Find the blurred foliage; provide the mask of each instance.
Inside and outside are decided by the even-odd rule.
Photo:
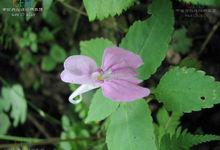
[[[13,125],[14,127],[18,126],[18,123],[24,123],[26,119],[27,113],[27,107],[26,98],[25,100],[23,89],[21,85],[14,85],[11,87],[3,87],[1,91],[0,104],[0,111],[3,111],[10,112],[10,116],[13,120]],[[6,120],[4,116],[4,118],[6,121],[7,122],[7,118]],[[9,123],[6,123],[7,124],[9,125]]]
[[[187,38],[187,32],[186,28],[181,28],[177,30],[176,29],[172,38],[171,47],[171,48],[173,51],[183,53],[183,54],[189,51],[191,46],[192,46],[192,38],[191,40],[188,36]]]

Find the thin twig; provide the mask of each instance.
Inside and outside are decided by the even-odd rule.
[[[62,0],[56,0],[59,2],[64,6],[82,15],[87,16],[87,14],[81,10],[74,7],[66,3]]]
[[[216,31],[219,27],[220,25],[220,21],[218,21],[213,27],[211,31],[209,33],[201,47],[201,49],[199,53],[200,54],[204,51],[207,45]]]
[[[29,101],[27,101],[28,105],[34,110],[42,117],[46,120],[44,121],[47,121],[51,123],[54,123],[58,125],[61,125],[60,121],[58,120],[54,117],[50,115],[44,111],[33,104]]]
[[[80,20],[81,14],[79,12],[76,16],[73,27],[72,31],[73,29],[73,37],[75,34],[76,30],[78,26],[79,18]],[[83,3],[80,8],[80,10],[83,10]]]
[[[51,136],[50,135],[42,125],[30,114],[28,114],[28,118],[35,126],[46,138],[50,138]]]

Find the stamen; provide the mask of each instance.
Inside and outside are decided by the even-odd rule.
[[[98,75],[96,79],[99,81],[103,81],[104,79],[102,75]]]

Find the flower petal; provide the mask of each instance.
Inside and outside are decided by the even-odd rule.
[[[62,81],[69,83],[78,84],[86,84],[93,83],[93,81],[91,77],[91,75],[83,75],[81,76],[75,75],[71,72],[68,70],[64,70],[60,75]]]
[[[110,80],[120,79],[124,80],[137,84],[142,82],[143,81],[138,79],[134,76],[137,76],[137,72],[133,69],[129,68],[120,68],[122,69],[117,69],[112,72],[110,76]]]
[[[103,95],[113,100],[114,101],[131,101],[135,100],[148,96],[150,94],[150,90],[146,88],[144,88],[133,83],[125,80],[114,80],[110,81],[105,81],[103,85],[102,84]]]
[[[112,47],[114,48],[106,48],[103,56],[102,69],[105,71],[111,68],[111,69],[115,70],[116,69],[127,67],[131,67],[131,68],[135,69],[142,65],[143,63],[143,62],[140,56],[135,54],[130,51],[117,47]]]
[[[75,55],[67,58],[64,63],[64,70],[61,74],[61,79],[65,82],[77,84],[83,84],[87,83],[88,84],[93,82],[92,77],[91,79],[91,74],[97,70],[97,66],[95,61],[87,56]]]
[[[75,90],[69,97],[69,101],[74,104],[76,104],[80,103],[82,99],[81,95],[84,93],[88,92],[89,91],[97,88],[101,86],[94,84],[84,84],[82,85]],[[74,99],[78,96],[80,96],[80,98],[78,99]]]

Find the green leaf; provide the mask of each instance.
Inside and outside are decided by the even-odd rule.
[[[39,36],[38,41],[38,42],[45,43],[43,42],[48,42],[54,40],[54,36],[52,32],[46,27],[44,27],[40,32],[38,36]]]
[[[120,47],[122,47],[131,51],[141,56],[144,62],[144,64],[139,70],[139,74],[142,79],[148,79],[152,74],[156,72],[157,68],[158,68],[165,57],[171,37],[172,31],[173,33],[174,17],[171,2],[168,0],[154,0],[150,8],[150,12],[152,13],[152,16],[148,19],[144,21],[138,21],[136,22],[130,27],[128,32],[121,42]]]
[[[99,67],[100,65],[101,67],[103,53],[105,48],[112,47],[115,45],[110,41],[106,39],[102,38],[97,38],[95,39],[94,39],[87,41],[80,42],[80,44],[81,54],[84,55],[88,56],[94,59]]]
[[[194,135],[190,133],[189,134],[186,130],[182,131],[181,132],[181,128],[180,128],[176,131],[175,135],[171,136],[168,134],[163,137],[160,145],[160,149],[158,150],[177,150],[175,149],[182,150],[189,150],[192,146],[197,145],[201,143],[213,141],[220,140],[220,136],[214,135],[208,135],[210,134],[204,135]]]
[[[46,10],[46,13],[51,6],[53,1],[54,0],[43,0],[43,6],[45,12]]]
[[[216,104],[220,102],[220,84],[219,82],[215,82],[213,77],[205,75],[205,72],[201,71],[197,71],[196,69],[192,68],[185,68],[174,67],[163,76],[159,84],[155,90],[154,89],[154,93],[157,99],[163,102],[167,108],[168,109],[177,112],[188,112],[201,110],[203,108],[209,108]]]
[[[29,32],[29,35],[28,40],[31,42],[37,42],[37,35],[33,32]]]
[[[186,34],[187,32],[186,28],[181,28],[177,30],[174,33],[171,45],[171,49],[176,52],[180,52],[184,54],[185,53],[189,51],[191,46],[192,46],[192,39],[189,38],[189,36],[188,38]]]
[[[137,100],[137,101],[121,104],[117,111],[112,114],[110,124],[107,131],[107,135],[106,140],[109,150],[144,150],[142,149],[156,150],[155,137],[154,132],[154,128],[152,122],[151,114],[147,104],[146,104],[144,100]]]
[[[158,137],[157,135],[159,143],[160,143],[161,138],[166,134],[170,134],[172,136],[175,132],[177,128],[180,123],[180,120],[179,122],[181,115],[182,117],[182,113],[178,113],[174,112],[170,115],[169,114],[165,108],[163,107],[158,111],[157,115],[157,119],[158,125],[156,129],[157,129]]]
[[[23,48],[28,45],[29,45],[29,41],[27,39],[23,38],[22,38],[18,41],[18,45],[22,48]]]
[[[89,110],[88,115],[86,119],[86,122],[96,121],[100,121],[104,119],[110,115],[118,108],[119,104],[118,102],[114,102],[111,100],[103,96],[101,89],[99,89],[95,94],[93,97]]]
[[[10,115],[13,119],[13,126],[17,126],[19,122],[22,123],[24,123],[26,119],[27,111],[27,103],[25,98],[24,95],[23,89],[21,85],[16,84],[11,87],[3,87],[1,92],[2,94],[2,98],[0,99],[1,103],[5,103],[2,105],[6,106],[4,108],[5,111],[9,111],[11,107]]]
[[[50,55],[53,59],[54,60],[58,63],[60,63],[64,61],[66,57],[66,51],[60,46],[55,44],[55,45],[52,46],[50,50]]]
[[[160,127],[161,128],[164,130],[165,130],[165,132],[170,134],[172,135],[175,131],[180,123],[180,117],[184,114],[180,113],[172,112],[172,113],[170,116],[169,114],[165,109],[163,106],[159,111],[157,115],[157,119]]]
[[[60,135],[61,139],[73,139],[78,137],[83,138],[89,138],[89,133],[86,129],[85,124],[79,124],[82,122],[79,122],[75,121],[70,118],[66,117],[68,116],[63,115],[62,118],[62,126],[63,130]],[[88,141],[81,140],[81,141],[74,142],[68,141],[64,141],[59,143],[59,148],[63,150],[79,150],[88,148]]]
[[[38,52],[38,45],[36,43],[32,43],[30,46],[30,47],[33,53],[34,51],[34,53]]]
[[[50,71],[54,70],[57,64],[56,62],[52,57],[48,56],[44,56],[42,62],[41,61],[41,66],[42,70],[46,71]]]
[[[179,0],[179,1],[192,4],[199,5],[204,5],[213,6],[217,6],[218,5],[219,6],[220,5],[220,1],[218,0]]]
[[[117,14],[121,14],[123,10],[125,10],[131,6],[137,0],[116,0],[118,1],[112,0],[83,0],[84,4],[85,7],[90,21],[92,21],[96,19],[97,17],[100,21],[101,20],[110,16],[113,16]]]
[[[61,139],[74,138],[76,137],[76,134],[73,127],[72,126],[70,121],[68,117],[64,115],[63,115],[61,119],[63,131],[61,133]],[[60,142],[59,145],[60,148],[64,150],[64,149],[67,150],[71,150],[72,148],[76,148],[76,144],[75,146],[74,142],[71,143],[67,141],[63,141],[65,142]]]
[[[193,68],[200,69],[202,68],[202,65],[201,60],[200,62],[197,58],[190,56],[187,57],[182,60],[181,61],[178,66],[183,67]]]
[[[0,124],[0,135],[2,135],[6,134],[10,126],[10,121],[8,117],[5,113],[1,112],[0,115],[0,121],[1,119]]]

